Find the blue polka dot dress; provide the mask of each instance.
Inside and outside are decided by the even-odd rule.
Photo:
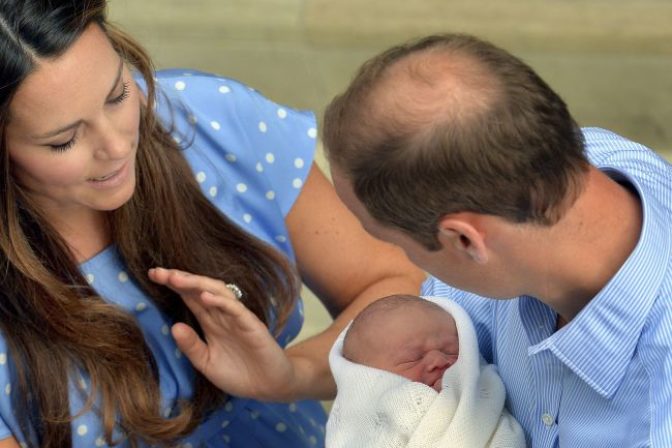
[[[248,87],[232,80],[201,73],[172,70],[156,73],[159,90],[156,113],[173,131],[173,138],[181,145],[205,196],[240,227],[283,252],[291,260],[295,259],[284,220],[302,188],[313,160],[317,133],[313,115],[277,105]],[[256,448],[310,448],[323,446],[326,415],[319,402],[267,403],[234,397],[210,416],[192,435],[181,442],[181,447]],[[112,245],[80,266],[87,280],[105,300],[116,304],[135,316],[158,364],[164,416],[174,413],[178,400],[192,395],[193,367],[177,348],[170,332],[171,322],[153,304],[126,272],[124,263]],[[11,401],[12,385],[16,380],[11,373],[11,357],[5,339],[0,337],[0,439],[12,436],[25,445],[15,419]],[[87,413],[73,421],[73,447],[105,447],[100,421],[93,413]],[[87,376],[83,372],[70,378],[70,408],[74,416],[83,406],[80,391],[90,386]],[[303,322],[303,309],[300,300],[278,340],[284,347],[298,334]]]

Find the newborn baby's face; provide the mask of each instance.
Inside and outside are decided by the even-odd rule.
[[[385,318],[371,328],[377,335],[376,339],[368,346],[366,364],[370,366],[396,373],[413,381],[421,382],[440,392],[443,373],[457,361],[459,350],[458,334],[454,319],[448,312],[414,306],[401,308],[394,312],[386,314]]]

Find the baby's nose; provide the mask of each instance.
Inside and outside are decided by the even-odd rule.
[[[425,358],[427,370],[429,371],[437,369],[444,369],[448,367],[452,364],[450,356],[438,350],[433,350],[428,352]]]

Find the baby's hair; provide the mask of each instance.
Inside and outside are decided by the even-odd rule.
[[[358,358],[355,347],[356,341],[361,339],[363,332],[368,329],[374,324],[376,319],[383,318],[385,314],[405,307],[414,306],[420,306],[432,311],[440,311],[447,312],[445,309],[435,303],[417,296],[398,294],[384,297],[371,303],[360,312],[354,319],[345,335],[343,345],[342,353],[345,358],[358,363]]]

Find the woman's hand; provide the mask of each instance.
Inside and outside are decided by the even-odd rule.
[[[149,270],[149,278],[156,283],[166,286],[179,294],[198,320],[204,333],[204,342],[190,326],[179,322],[172,327],[172,334],[179,348],[197,369],[215,385],[224,391],[233,395],[272,401],[284,401],[292,398],[296,375],[293,364],[262,322],[238,300],[230,289],[222,281],[173,269],[156,268]]]

